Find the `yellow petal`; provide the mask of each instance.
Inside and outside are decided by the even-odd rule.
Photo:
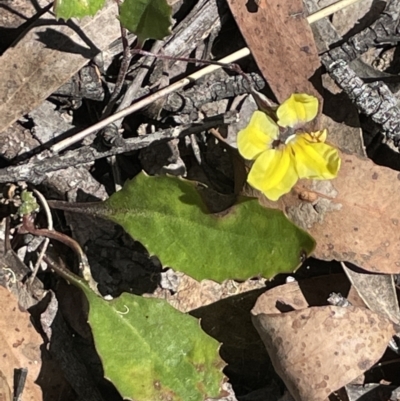
[[[337,149],[327,144],[319,142],[309,142],[302,134],[294,142],[288,145],[292,147],[294,153],[295,165],[299,178],[320,179],[331,179],[336,177],[339,169],[341,161]]]
[[[318,112],[318,99],[313,96],[305,94],[292,94],[290,98],[285,101],[279,106],[277,110],[278,124],[283,127],[293,127],[301,125],[305,123],[313,120],[316,116]]]
[[[306,139],[311,142],[325,142],[327,137],[327,130],[325,129],[323,129],[325,130],[308,133],[300,134]]]
[[[250,121],[247,127],[238,133],[237,142],[239,152],[245,159],[252,160],[256,159],[261,153],[270,148],[273,140],[277,139],[279,132],[279,128],[275,122],[271,118],[261,111],[255,111],[252,116]]]
[[[250,185],[264,193],[266,197],[274,201],[278,200],[280,196],[289,192],[298,180],[298,176],[295,169],[293,156],[291,154],[289,149],[286,146],[283,150],[271,149],[264,152],[258,157],[252,167],[247,179]]]

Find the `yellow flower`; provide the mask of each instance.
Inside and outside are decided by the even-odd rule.
[[[340,167],[340,159],[337,149],[325,143],[327,133],[326,130],[310,133],[304,132],[303,126],[314,119],[318,112],[318,98],[305,94],[294,94],[276,109],[276,122],[268,115],[261,111],[255,111],[247,127],[238,133],[238,150],[245,159],[255,160],[247,179],[250,185],[264,193],[266,197],[274,201],[290,191],[299,178],[318,179],[322,180],[335,178]]]

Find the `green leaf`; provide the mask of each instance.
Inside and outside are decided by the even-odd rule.
[[[308,234],[291,223],[280,211],[264,208],[254,198],[242,198],[239,203],[222,216],[209,214],[194,184],[188,181],[172,177],[149,177],[142,172],[125,185],[122,190],[112,195],[97,212],[121,225],[136,240],[140,241],[150,253],[158,256],[163,264],[184,272],[197,280],[210,279],[220,282],[229,278],[242,280],[259,275],[269,278],[281,272],[293,272],[315,247],[315,242]]]
[[[40,208],[37,202],[35,197],[32,192],[25,190],[23,190],[21,194],[21,200],[22,202],[18,209],[18,214],[21,216],[28,215],[39,210]]]
[[[202,401],[208,397],[218,397],[223,379],[222,369],[225,364],[218,355],[219,343],[201,330],[198,320],[189,315],[181,313],[161,299],[145,298],[126,293],[111,301],[106,301],[95,294],[80,280],[73,282],[85,292],[89,302],[89,320],[92,330],[96,349],[102,361],[105,375],[116,387],[122,396],[137,401],[171,400],[178,401]]]
[[[67,20],[74,17],[79,18],[87,16],[93,16],[105,5],[105,0],[55,0],[54,6],[54,10],[57,19],[61,18]],[[98,28],[101,29],[101,27]]]
[[[120,7],[120,19],[122,26],[123,26],[138,37],[138,42],[142,44],[147,39],[162,39],[170,34],[171,18],[171,8],[166,0],[125,0]]]

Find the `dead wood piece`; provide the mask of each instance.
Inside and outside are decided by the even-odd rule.
[[[102,101],[105,95],[103,86],[102,82],[97,74],[95,67],[92,65],[84,66],[84,67],[67,82],[55,91],[51,96],[70,96],[74,98],[84,98],[97,101]]]
[[[346,62],[350,62],[362,54],[366,52],[369,48],[377,46],[378,42],[385,38],[394,36],[400,32],[399,24],[400,10],[400,0],[390,0],[381,16],[370,26],[352,37],[345,43],[329,52],[330,57],[335,60],[342,60]]]
[[[154,57],[143,57],[136,65],[138,72],[124,95],[122,100],[117,109],[119,111],[124,109],[130,106],[135,99],[139,99],[140,97],[148,95],[150,92],[150,88],[141,88],[141,86],[148,73],[148,71],[154,62]],[[108,133],[106,132],[113,127],[116,132],[122,126],[123,119],[121,119],[116,121],[105,129],[104,132]],[[163,41],[156,41],[153,45],[151,49],[151,53],[157,53],[161,48],[163,44]]]
[[[315,22],[311,25],[317,49],[319,54],[323,53],[329,50],[330,47],[341,40],[341,37],[336,30],[328,17],[322,19]],[[310,15],[316,12],[320,9],[317,0],[304,0],[304,5]]]
[[[178,57],[185,53],[190,52],[197,47],[199,43],[207,37],[215,26],[220,26],[219,10],[223,10],[228,11],[224,1],[218,0],[200,0],[193,8],[186,18],[183,19],[174,30],[174,34],[166,43],[163,53],[167,55],[173,55]]]
[[[355,73],[345,61],[331,58],[330,53],[322,56],[321,59],[326,68],[331,76],[340,87],[347,93],[350,98],[357,106],[360,112],[370,117],[376,123],[382,126],[382,130],[387,138],[393,140],[394,144],[398,147],[400,143],[400,110],[397,106],[397,102],[393,94],[384,82],[376,82],[368,84],[363,82]]]
[[[201,0],[195,5],[191,11],[177,26],[174,30],[173,35],[164,43],[160,41],[156,42],[151,50],[152,53],[158,53],[163,45],[162,54],[177,57],[190,54],[213,30],[220,28],[220,23],[219,10],[224,9],[227,11],[226,5],[224,8],[221,0],[215,0],[211,1],[205,0]],[[134,67],[139,71],[134,80],[128,89],[122,101],[117,110],[121,110],[127,107],[136,99],[144,95],[143,90],[139,89],[142,83],[148,73],[148,69],[154,64],[154,57],[146,57],[139,60]],[[151,84],[157,82],[162,75],[164,67],[164,62],[160,59],[149,79]],[[122,125],[122,119],[115,122],[114,125],[118,128]],[[172,76],[177,74],[170,74]]]
[[[91,162],[98,159],[128,152],[144,148],[155,142],[180,138],[194,133],[198,133],[220,125],[225,125],[233,122],[237,119],[236,112],[228,112],[224,114],[205,119],[200,122],[188,124],[159,131],[153,134],[140,136],[136,138],[128,139],[122,142],[122,146],[115,147],[104,150],[100,150],[93,146],[84,146],[76,150],[70,151],[61,156],[57,155],[46,157],[46,153],[40,154],[25,164],[16,166],[11,166],[0,170],[0,182],[5,182],[26,181],[36,185],[42,182],[46,177],[47,173],[74,166]]]
[[[219,30],[221,25],[221,15],[228,12],[225,1],[219,0],[201,0],[196,4],[188,15],[178,25],[174,30],[174,34],[166,43],[163,49],[163,54],[178,57],[188,55],[202,43],[215,29]],[[161,59],[157,64],[157,66],[150,79],[150,82],[156,82],[159,78],[163,69],[163,63]],[[186,62],[182,67],[186,68]],[[177,64],[177,61],[170,64]]]
[[[241,76],[233,76],[221,81],[213,80],[211,76],[203,85],[198,85],[185,91],[181,91],[171,94],[168,98],[164,108],[165,110],[176,113],[189,113],[200,108],[200,107],[206,103],[236,96],[246,93],[250,93],[250,86],[248,81]],[[263,79],[259,74],[253,73],[247,75],[258,92],[265,87],[265,83]]]

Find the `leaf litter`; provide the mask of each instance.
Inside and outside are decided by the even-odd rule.
[[[265,282],[262,277],[240,283],[230,280],[219,284],[200,275],[197,280],[178,272],[178,283],[159,282],[162,264],[116,230],[109,238],[110,226],[104,226],[103,241],[96,242],[94,222],[85,223],[69,217],[74,235],[82,239],[82,246],[90,247],[90,263],[103,291],[117,297],[121,291],[154,292],[153,296],[165,298],[178,309],[202,318],[205,330],[222,342],[227,341],[225,336],[216,334],[217,321],[206,325],[209,314],[218,316],[220,334],[229,331],[238,342],[235,352],[243,364],[227,366],[225,372],[233,381],[236,397],[246,394],[251,401],[255,395],[251,392],[264,386],[264,397],[273,376],[268,358],[259,347],[258,357],[266,362],[265,366],[257,364],[254,349],[249,353],[248,340],[256,345],[255,337],[239,336],[239,328],[251,332],[250,321],[236,321],[236,327],[228,324],[241,309],[244,315],[250,316],[243,302],[253,302],[264,289],[253,310],[253,319],[276,370],[296,400],[323,400],[341,387],[350,399],[356,400],[362,397],[353,381],[364,382],[362,376],[379,360],[396,329],[392,322],[398,323],[398,302],[393,274],[399,273],[398,229],[395,223],[398,218],[398,172],[387,167],[398,166],[385,159],[386,167],[379,166],[366,159],[344,153],[341,173],[333,182],[302,182],[278,204],[269,205],[260,197],[261,204],[280,209],[316,239],[317,246],[313,256],[320,259],[350,262],[370,272],[349,273],[350,282],[342,275],[329,274],[318,279],[307,276],[298,282],[277,286],[283,281],[279,276],[271,282]],[[276,2],[267,7],[264,1],[254,2],[252,11],[237,2],[229,1],[229,7],[262,75],[271,89],[270,97],[282,101],[295,91],[313,93],[326,103],[319,122],[330,129],[329,140],[346,151],[365,156],[364,143],[370,145],[374,129],[358,118],[357,108],[348,102],[347,94],[324,78],[325,94],[321,90],[319,53],[324,52],[316,44],[299,2]],[[216,156],[211,156],[213,136],[204,142],[191,136],[189,141],[167,146],[176,154],[167,156],[164,160],[150,159],[150,152],[142,151],[140,158],[119,157],[123,181],[138,171],[140,163],[155,174],[177,161],[183,163],[189,177],[227,194],[242,186],[236,171],[244,171],[243,164],[225,149]],[[58,176],[44,183],[45,190],[53,197],[67,197],[72,200],[88,199],[92,196],[102,199],[114,191],[108,168],[79,163],[81,171],[78,175],[75,168],[57,172]],[[75,60],[58,75],[56,83],[49,86],[48,69],[44,68],[34,80],[39,90],[23,92],[23,101],[7,102],[7,113],[3,113],[3,128],[38,105],[89,58],[56,49],[43,49],[54,57],[56,65],[64,63],[66,55]],[[7,129],[2,149],[15,157],[47,141],[37,129],[38,139],[23,119]],[[26,59],[37,65],[35,57],[22,57],[20,51],[23,46],[34,42],[31,36],[25,36],[15,49],[11,48],[3,54],[2,59],[10,67],[16,59],[21,66]],[[226,37],[210,26],[203,37],[219,35],[219,41],[229,46],[242,40],[234,27]],[[201,106],[192,112],[213,115],[227,110],[228,101]],[[342,294],[351,305],[347,307],[328,306],[326,302],[332,292]],[[332,18],[333,23],[347,22],[350,28],[355,22],[338,14]],[[145,119],[138,118],[134,125],[154,119],[156,126],[158,116],[149,114]],[[72,118],[57,123],[62,131],[67,131]],[[115,34],[103,38],[99,48],[105,49]],[[196,118],[193,113],[189,117],[174,115],[175,121]],[[201,165],[189,162],[194,150]],[[22,256],[28,260],[33,249],[26,247]],[[126,135],[134,135],[136,130],[125,124]],[[179,75],[183,70],[173,65],[171,72]],[[221,357],[234,342],[221,347]],[[242,106],[241,115],[251,114],[247,106]],[[225,133],[221,126],[214,134],[218,138]],[[219,4],[219,13],[227,15],[227,8]],[[53,141],[57,134],[57,129],[47,134]],[[41,124],[36,112],[29,117]],[[255,68],[250,62],[243,67],[250,71]],[[149,80],[154,84],[158,79],[153,73]],[[379,59],[380,55],[377,49],[371,58]],[[199,241],[200,253],[205,251],[203,242]],[[18,290],[21,298],[30,290]],[[27,85],[21,84],[16,90],[26,90]],[[43,67],[54,69],[52,64],[45,62]],[[300,278],[305,266],[293,277]],[[106,334],[106,340],[113,340],[117,337]],[[246,195],[258,195],[245,188]],[[231,302],[237,303],[235,308],[226,307]],[[11,142],[15,133],[17,146]],[[142,126],[141,133],[146,135],[146,127]],[[375,378],[377,390],[382,387]],[[215,82],[223,82],[223,74]],[[174,232],[169,238],[177,240]],[[399,384],[394,380],[392,390]],[[114,32],[119,35],[117,24]],[[247,379],[240,383],[241,376]]]
[[[25,386],[24,395],[25,399],[40,400],[42,397],[42,389],[35,383],[39,375],[41,368],[41,353],[40,348],[44,342],[35,329],[30,321],[30,314],[26,311],[21,311],[19,307],[17,299],[5,288],[0,286],[0,350],[2,358],[1,369],[1,376],[3,384],[2,388],[14,389],[14,370],[24,368],[28,369],[28,374]]]

